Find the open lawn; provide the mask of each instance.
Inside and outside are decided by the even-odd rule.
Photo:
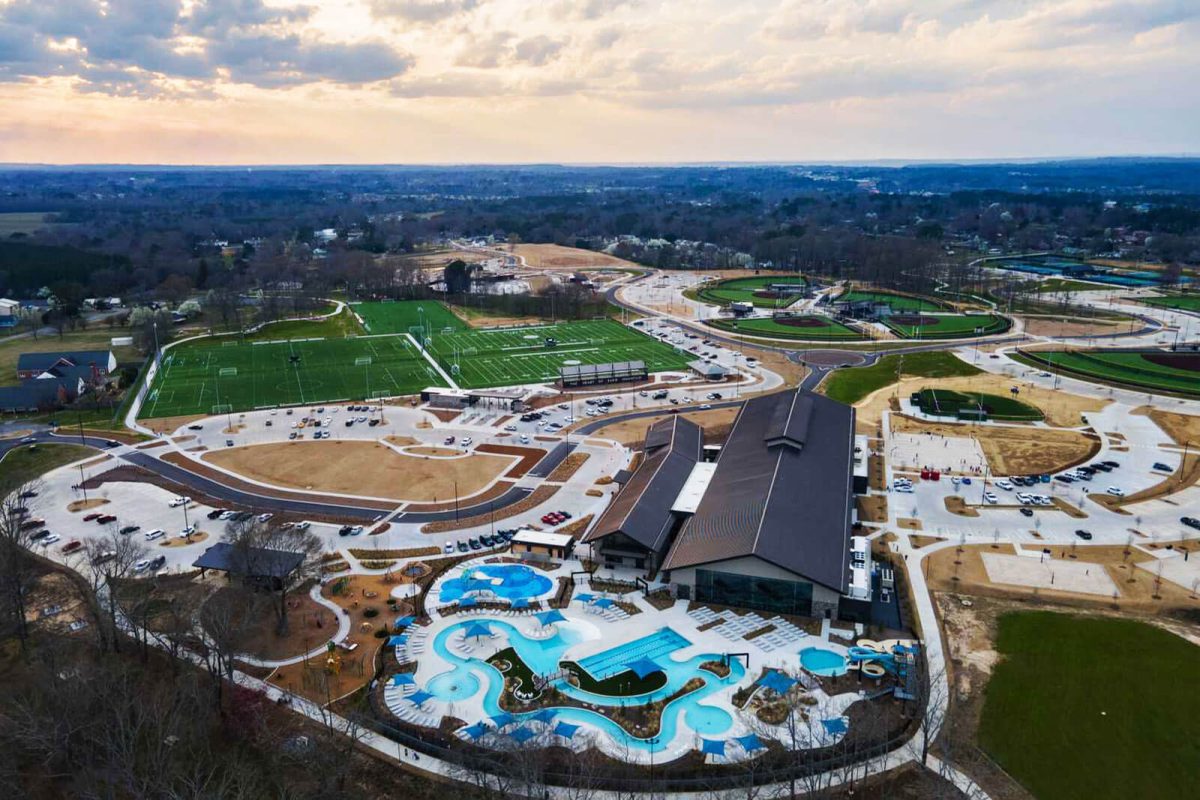
[[[862,333],[827,317],[812,315],[772,318],[753,318],[740,320],[724,319],[707,320],[707,324],[719,330],[751,336],[762,336],[776,338],[804,340],[855,340],[864,338]]]
[[[442,379],[406,335],[249,343],[216,339],[186,343],[167,351],[142,410],[143,418],[208,413],[227,405],[234,411],[270,406],[412,394],[427,386],[445,385]]]
[[[883,319],[884,324],[897,335],[906,338],[934,339],[959,338],[1003,333],[1011,327],[1011,323],[1006,317],[996,314],[898,314]]]
[[[740,277],[708,283],[691,293],[694,299],[704,302],[723,306],[735,302],[747,302],[761,308],[785,308],[800,299],[801,295],[778,294],[769,288],[773,284],[790,284],[804,285],[808,282],[803,276],[781,275],[762,275],[764,276]]]
[[[92,330],[65,333],[62,337],[55,335],[39,335],[36,339],[26,336],[12,336],[0,338],[0,386],[20,384],[15,371],[20,353],[33,352],[48,352],[77,350],[113,350],[119,362],[140,361],[141,357],[133,347],[112,348],[110,344],[112,337],[129,335],[127,329],[96,328]]]
[[[1131,351],[1105,350],[1041,350],[1019,352],[1021,360],[1046,369],[1130,387],[1191,396],[1200,396],[1200,353],[1174,352],[1163,350]]]
[[[64,444],[38,444],[34,446],[20,446],[9,451],[0,462],[0,497],[5,497],[17,487],[42,475],[60,466],[97,454],[95,450],[78,445]]]
[[[926,377],[940,377],[971,376],[981,371],[944,350],[900,355],[891,355],[880,358],[874,365],[867,367],[841,369],[832,374],[821,387],[826,395],[843,403],[852,404],[879,389],[894,383],[898,378],[898,368],[903,371],[899,374]]]
[[[969,394],[951,390],[927,388],[919,391],[920,407],[923,412],[939,416],[956,417],[963,408],[972,412],[980,408],[986,411],[989,419],[1015,421],[1040,421],[1044,415],[1035,407],[1014,398],[985,393]]]
[[[1009,613],[1000,618],[996,648],[1002,657],[987,686],[979,733],[980,745],[1039,800],[1065,800],[1085,797],[1100,800],[1175,798],[1188,794],[1200,779],[1200,695],[1189,689],[1187,677],[1200,674],[1200,648],[1162,629],[1130,620],[1082,617],[1044,612]]]
[[[444,332],[448,330],[457,331],[465,329],[467,325],[442,304],[435,301],[409,301],[366,302],[351,304],[351,309],[362,318],[364,328],[371,334],[410,333],[411,328],[421,327],[435,334]]]
[[[491,387],[543,382],[558,379],[559,368],[569,363],[594,364],[633,360],[643,360],[650,372],[685,369],[690,359],[674,348],[609,319],[506,329],[479,330],[434,336],[430,351],[460,385],[472,388]],[[547,346],[546,339],[556,339],[556,346]],[[452,367],[457,362],[458,372]]]
[[[1184,294],[1158,297],[1143,297],[1137,298],[1138,302],[1154,306],[1187,311],[1200,312],[1200,294]]]
[[[835,302],[860,302],[864,301],[887,304],[895,313],[906,312],[930,312],[942,310],[946,308],[945,304],[932,299],[908,296],[884,291],[858,290],[852,290],[837,297]]]

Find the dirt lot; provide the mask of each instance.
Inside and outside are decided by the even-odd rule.
[[[644,440],[646,431],[652,424],[672,415],[664,414],[659,416],[639,418],[631,420],[619,421],[595,431],[594,436],[617,441],[626,445],[638,444]],[[681,415],[707,429],[717,429],[731,425],[739,410],[737,407],[685,413]]]
[[[892,422],[893,431],[912,433],[931,433],[951,437],[971,437],[977,439],[994,475],[1022,475],[1055,472],[1074,464],[1081,463],[1094,455],[1099,450],[1099,440],[1093,436],[1074,431],[1014,426],[998,426],[945,423],[929,423],[901,415],[893,415]]]
[[[1038,336],[1073,337],[1110,334],[1120,330],[1126,326],[1111,321],[1077,320],[1068,318],[1064,319],[1049,317],[1040,317],[1024,316],[1026,334]]]
[[[515,245],[498,245],[494,249],[498,251],[510,252],[523,258],[530,268],[571,269],[593,266],[639,268],[635,264],[606,254],[552,244],[519,244]]]
[[[205,419],[207,415],[188,415],[182,416],[166,417],[140,420],[140,423],[156,433],[163,434],[172,433],[180,427],[186,425]]]
[[[1078,427],[1082,425],[1081,412],[1102,410],[1109,401],[1078,396],[1059,391],[1052,391],[1029,385],[1000,376],[985,373],[980,375],[949,378],[905,378],[898,385],[898,397],[904,397],[923,388],[935,388],[959,391],[974,391],[1006,396],[1013,385],[1019,386],[1021,390],[1018,399],[1035,406],[1042,411],[1048,424],[1057,427]],[[878,425],[882,411],[887,410],[892,396],[897,393],[897,384],[879,390],[856,404],[858,421],[874,426]]]
[[[205,454],[206,461],[256,480],[282,487],[418,501],[432,501],[454,496],[456,486],[459,497],[467,497],[482,490],[500,476],[512,463],[511,459],[500,456],[475,454],[461,458],[437,459],[402,455],[379,443],[335,441],[331,442],[293,442],[233,448]]]
[[[1195,444],[1200,441],[1200,416],[1194,416],[1164,411],[1143,406],[1136,409],[1131,413],[1147,415],[1169,436],[1178,444],[1182,446],[1189,442]]]

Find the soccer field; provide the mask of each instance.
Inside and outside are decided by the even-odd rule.
[[[434,335],[430,351],[457,383],[465,388],[480,388],[544,382],[557,379],[560,368],[570,361],[582,364],[595,364],[634,360],[643,360],[650,372],[686,368],[690,359],[674,348],[610,320],[595,320],[506,329],[466,331],[454,334]],[[558,343],[553,347],[546,347],[546,338],[555,338]],[[457,351],[458,374],[453,371]]]
[[[416,393],[424,387],[446,384],[406,335],[270,342],[258,344],[214,341],[181,345],[167,352],[142,409],[141,417],[154,417],[214,413],[218,410],[242,411],[264,406],[289,405]]]
[[[350,304],[352,310],[360,316],[369,334],[410,333],[410,328],[422,326],[434,334],[442,333],[446,329],[465,330],[468,326],[441,303],[434,301],[407,301],[362,302]]]

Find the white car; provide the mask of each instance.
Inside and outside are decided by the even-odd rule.
[[[951,481],[952,485],[957,486],[960,484],[960,478],[956,476],[952,476]]]
[[[519,437],[519,441],[524,444],[529,443],[530,439],[529,439],[528,435],[523,434]]]
[[[709,410],[713,407],[709,404],[706,403],[699,406],[700,411],[701,410]]]
[[[556,406],[562,410],[568,410],[569,408],[568,404],[566,403],[560,403]]]
[[[903,485],[895,487],[894,491],[901,493],[914,493],[914,488],[910,485]]]
[[[571,424],[578,420],[573,416],[568,415],[568,416],[564,418],[564,423]]]
[[[1013,487],[1012,483],[1006,479],[1001,479],[996,481],[995,480],[995,485],[1001,489],[1008,491],[1012,491]]]
[[[266,522],[273,517],[273,513],[263,513],[258,516],[258,522]]]
[[[161,529],[156,529],[146,533],[145,537],[147,541],[152,541],[161,538],[165,535],[165,531]]]
[[[221,513],[218,517],[218,519],[223,521],[228,520],[234,516],[236,512],[228,510]]]
[[[448,541],[444,544],[443,551],[444,554],[453,554],[455,551],[455,545],[451,542]]]
[[[516,432],[517,428],[516,425],[510,424],[504,427],[505,432]]]
[[[294,523],[293,528],[294,530],[303,531],[308,530],[311,525],[311,523],[307,521],[301,521],[303,522]]]
[[[42,546],[47,546],[55,543],[61,540],[60,535],[52,533],[45,537],[40,540],[38,544]]]
[[[1036,505],[1048,506],[1052,505],[1052,501],[1050,497],[1043,495],[1034,495],[1033,499]]]
[[[196,533],[197,529],[195,525],[188,525],[181,530],[179,534],[179,538],[185,539],[192,535]]]
[[[896,478],[893,482],[893,486],[897,488],[901,486],[912,486],[911,480],[904,478]]]
[[[1111,486],[1107,488],[1107,493],[1113,496],[1120,497],[1125,497],[1125,492],[1121,489],[1115,486]]]
[[[994,493],[990,492],[985,492],[983,496],[984,501],[989,504],[998,504],[998,497]]]
[[[148,568],[150,564],[150,559],[143,559],[136,562],[132,570],[136,573],[144,572]]]
[[[332,425],[332,418],[330,417],[326,417],[323,421],[323,426],[328,427]]]
[[[1019,502],[1023,504],[1030,504],[1032,501],[1032,497],[1030,494],[1023,492],[1018,492],[1016,496]]]
[[[181,496],[180,497],[176,497],[169,501],[169,507],[173,508],[181,506],[191,502],[191,497]]]
[[[460,442],[463,446],[470,446],[473,442],[473,438],[468,436],[462,438]]]

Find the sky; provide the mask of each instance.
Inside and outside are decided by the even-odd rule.
[[[817,161],[886,159],[968,159],[1200,153],[1200,0],[437,0],[0,0],[0,162],[205,164]]]

